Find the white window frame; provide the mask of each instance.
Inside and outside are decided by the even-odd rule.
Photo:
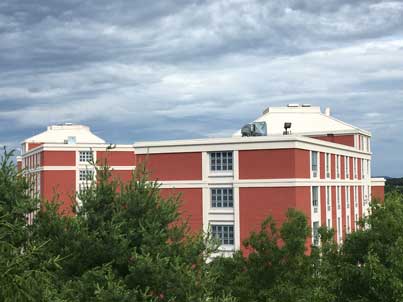
[[[79,162],[82,163],[87,163],[93,161],[94,156],[94,152],[90,150],[82,150],[77,152],[79,152]]]
[[[326,186],[326,210],[327,212],[331,212],[332,210],[332,193],[331,186]]]
[[[341,210],[341,188],[342,187],[338,186],[336,188],[336,200],[337,210]]]
[[[320,242],[319,233],[319,229],[320,225],[319,221],[314,221],[312,224],[312,245],[317,246],[319,246]]]
[[[210,195],[211,201],[210,205],[212,209],[231,208],[235,207],[234,206],[234,195],[233,188],[231,187],[212,187],[214,188],[210,188]],[[221,200],[216,199],[221,196]],[[224,199],[225,195],[228,198]],[[224,206],[225,202],[228,205]],[[219,207],[218,204],[222,204]],[[216,200],[214,200],[214,195],[215,197]]]
[[[331,154],[329,153],[325,153],[325,177],[326,179],[330,179],[331,177]]]
[[[336,155],[335,163],[336,167],[336,179],[340,179],[341,178],[341,174],[340,163],[341,165],[340,155]]]
[[[319,205],[319,187],[317,186],[312,186],[311,193],[311,202],[314,214],[318,213]],[[316,197],[315,194],[315,190],[316,192]]]
[[[221,242],[220,246],[223,247],[234,247],[235,245],[235,228],[234,224],[233,224],[232,224],[210,223],[211,232],[212,236],[219,239]],[[214,227],[221,228],[221,235],[225,235],[224,230],[224,228],[228,228],[227,232],[228,234],[227,241],[229,242],[225,243],[225,236],[220,236],[215,236],[218,230],[216,232]],[[232,237],[230,237],[231,232],[232,233]],[[231,230],[232,227],[232,232]]]
[[[214,152],[209,152],[209,168],[211,173],[213,173],[232,172],[234,167],[234,161],[233,163],[234,158],[233,151],[212,151]],[[217,164],[217,159],[218,159],[217,155],[219,155],[220,164]],[[224,158],[226,161],[225,165],[224,163]],[[220,169],[216,168],[220,167]],[[215,157],[214,159],[212,158]],[[213,163],[214,160],[214,165]]]
[[[311,177],[314,178],[318,178],[320,173],[320,159],[319,152],[317,151],[311,151]],[[316,170],[314,170],[313,162],[314,154],[316,154]]]

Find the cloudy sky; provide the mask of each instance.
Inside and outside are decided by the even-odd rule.
[[[1,0],[0,5],[0,143],[16,147],[22,139],[40,132],[50,123],[71,122],[87,124],[98,135],[111,142],[124,143],[145,140],[225,136],[259,115],[264,108],[292,103],[309,103],[331,108],[337,118],[371,131],[373,135],[374,167],[373,174],[403,177],[403,1],[349,0],[215,0],[211,1],[195,0],[128,1],[116,0]]]

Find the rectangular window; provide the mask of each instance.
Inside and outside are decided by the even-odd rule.
[[[331,188],[332,187],[328,186],[326,188],[326,197],[327,211],[331,211]]]
[[[351,216],[347,215],[347,233],[350,233],[350,217]]]
[[[336,195],[337,209],[340,210],[341,208],[341,190],[340,186],[337,186],[336,189]]]
[[[316,178],[318,175],[318,152],[314,151],[312,151],[311,156],[312,156],[311,160],[311,164],[312,176]]]
[[[92,181],[94,178],[94,171],[92,170],[80,170],[79,173],[79,180],[82,181]]]
[[[358,208],[358,187],[356,186],[354,186],[354,204],[355,208]]]
[[[345,178],[348,179],[350,178],[350,160],[348,156],[346,156],[345,159]]]
[[[320,222],[316,221],[314,222],[313,223],[313,245],[318,246],[319,244],[319,223]]]
[[[340,178],[340,155],[336,155],[336,178]]]
[[[328,153],[326,153],[325,160],[326,164],[325,162],[326,172],[326,178],[330,178],[331,174],[330,176],[330,154]]]
[[[331,220],[329,219],[327,219],[327,226],[330,230],[331,226]]]
[[[223,245],[234,245],[234,226],[232,225],[213,225],[211,226],[212,230],[212,235],[220,240],[222,246]]]
[[[357,171],[357,158],[353,158],[353,171],[354,179],[357,179],[358,178]]]
[[[319,190],[317,186],[313,186],[315,187],[312,187],[312,200],[313,212],[316,213],[318,212],[318,202]]]
[[[361,159],[361,175],[362,179],[365,179],[366,177],[365,173],[365,169],[364,169],[366,165],[365,162],[365,160],[363,159]]]
[[[214,208],[233,207],[233,189],[231,188],[213,188],[215,189],[211,189],[211,206]]]
[[[91,151],[79,151],[79,161],[82,162],[89,162],[93,160],[93,152]]]
[[[210,167],[211,171],[232,171],[233,167],[233,152],[231,151],[226,151],[224,152],[211,152],[210,155]]]
[[[341,220],[339,216],[337,219],[337,231],[338,241],[340,242],[342,238],[341,229],[341,223],[340,219]]]
[[[349,209],[350,207],[350,187],[346,187],[346,208]]]

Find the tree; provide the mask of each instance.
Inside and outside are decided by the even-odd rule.
[[[97,181],[77,196],[82,201],[75,217],[60,216],[54,203],[48,204],[45,211],[41,211],[35,224],[35,238],[50,240],[47,249],[48,257],[60,256],[62,269],[54,272],[58,275],[58,297],[64,301],[205,301],[212,296],[209,291],[211,279],[207,270],[206,260],[215,249],[215,245],[208,241],[203,234],[189,235],[186,222],[181,221],[179,211],[179,197],[175,196],[165,199],[161,198],[157,182],[148,182],[148,176],[144,169],[138,167],[130,181],[124,184],[117,179],[113,178],[108,167],[104,166],[96,170]]]
[[[44,253],[47,244],[47,240],[33,240],[31,237],[31,228],[27,223],[27,215],[36,209],[38,201],[30,196],[29,185],[26,179],[16,168],[12,160],[13,152],[8,152],[5,148],[0,160],[0,271],[0,300],[5,302],[10,301],[48,301],[52,293],[53,274],[48,269],[55,270],[58,268],[58,257],[44,257]]]

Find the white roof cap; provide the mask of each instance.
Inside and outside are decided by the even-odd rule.
[[[93,134],[88,126],[81,125],[69,123],[67,123],[60,125],[52,125],[47,127],[47,130],[39,134],[24,140],[24,142],[39,143],[64,143],[70,139],[68,138],[74,138],[75,143],[79,144],[82,143],[105,143],[105,141],[97,136]]]
[[[322,113],[320,106],[312,106],[308,104],[301,105],[295,104],[290,104],[286,107],[270,107],[264,110],[263,115],[256,119],[254,122],[266,122],[267,126],[267,135],[282,135],[284,131],[284,123],[287,122],[293,123],[290,129],[292,134],[309,134],[313,135],[347,133],[363,133],[370,136],[370,132],[363,130],[341,121],[335,118],[330,115],[330,109],[327,109],[325,113]],[[235,136],[241,136],[241,130],[239,130],[232,135]]]

